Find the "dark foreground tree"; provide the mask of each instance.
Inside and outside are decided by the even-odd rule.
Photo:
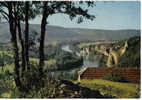
[[[22,66],[23,70],[21,71],[24,71],[29,64],[29,24],[28,22],[30,18],[35,18],[36,15],[38,15],[38,11],[41,10],[42,12],[41,31],[40,38],[39,57],[40,55],[39,67],[40,75],[43,73],[42,68],[43,70],[44,62],[44,40],[46,31],[46,27],[48,16],[59,13],[67,14],[72,21],[75,17],[79,17],[78,18],[77,22],[80,23],[83,21],[83,17],[84,18],[92,20],[96,17],[95,16],[88,13],[89,8],[94,6],[94,2],[86,1],[79,1],[75,2],[67,1],[47,1],[43,2],[0,2],[0,15],[9,22],[9,25],[11,37],[11,41],[13,46],[14,56],[14,62],[15,66],[14,69],[15,73],[14,77],[16,85],[19,89],[20,90],[23,88],[22,83],[20,80],[20,73],[19,54],[17,37],[18,34],[20,42],[22,50]],[[25,22],[25,35],[23,39],[20,23],[21,21]],[[16,27],[18,29],[18,33],[17,35]]]
[[[30,7],[29,2],[30,1],[26,1],[25,4],[25,51],[26,61],[26,65],[29,70],[29,5]]]
[[[44,2],[43,9],[42,19],[41,24],[41,29],[40,42],[39,53],[40,59],[39,66],[39,70],[42,74],[42,69],[44,68],[42,68],[44,64],[44,44],[46,29],[46,21],[48,16],[48,12],[47,7],[48,2]]]
[[[13,14],[13,10],[15,6],[15,4],[13,3],[7,3],[6,5],[8,9],[8,13],[9,25],[11,36],[11,40],[13,48],[14,54],[14,63],[15,65],[14,70],[15,72],[14,77],[16,85],[20,91],[22,88],[22,84],[20,80],[20,76],[19,69],[20,68],[19,61],[18,49],[16,31],[16,24],[14,20]]]
[[[29,42],[28,44],[29,36],[28,38],[29,34],[29,29],[28,20],[35,17],[36,16],[35,13],[30,13],[30,15],[27,13],[32,12],[33,12],[36,10],[32,11],[32,5],[30,10],[29,7],[30,9],[29,5],[29,2],[0,2],[0,15],[1,15],[0,17],[2,17],[6,20],[8,21],[10,30],[11,38],[11,42],[13,47],[14,57],[14,63],[15,65],[14,70],[15,72],[14,77],[16,85],[19,89],[19,90],[23,90],[23,88],[22,84],[20,80],[20,70],[19,57],[19,53],[17,36],[18,36],[20,41],[22,52],[21,51],[22,55],[22,74],[28,66],[29,56],[28,57],[29,48],[28,50],[29,46]],[[21,25],[20,24],[21,21],[26,22],[25,27],[25,38],[25,39],[24,38],[23,40]],[[25,40],[25,42],[24,44],[24,40]],[[24,9],[25,8],[27,9]]]
[[[24,20],[23,15],[21,11],[23,7],[20,7],[24,5],[20,2],[18,3],[19,2],[15,2],[15,6],[14,15],[16,20],[15,20],[17,28],[18,37],[20,42],[21,48],[21,54],[22,58],[21,56],[22,65],[21,63],[22,67],[22,71],[24,72],[26,67],[26,62],[25,59],[26,61],[25,56],[26,56],[25,53],[25,45],[22,32],[21,25],[21,21]]]
[[[78,18],[77,22],[79,23],[83,22],[83,18],[90,19],[88,20],[92,20],[96,17],[95,16],[88,13],[90,7],[93,7],[95,5],[94,2],[88,1],[75,1],[77,2],[71,1],[45,1],[47,2],[42,2],[41,5],[43,6],[42,9],[42,14],[41,29],[40,43],[39,52],[40,59],[39,64],[39,69],[42,74],[42,69],[44,65],[44,40],[46,31],[46,27],[48,16],[59,13],[67,14],[70,18],[72,21],[75,17],[79,17]]]

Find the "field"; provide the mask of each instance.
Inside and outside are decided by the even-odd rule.
[[[98,90],[103,94],[115,96],[117,98],[138,98],[140,95],[140,90],[139,92],[140,88],[140,85],[138,84],[127,83],[115,82],[104,80],[100,79],[97,79],[93,80],[81,80],[81,83],[80,84],[87,87],[92,89],[94,90]]]
[[[14,72],[14,64],[9,64],[11,65],[6,64],[4,67],[4,72],[7,70],[12,73]],[[56,63],[56,60],[54,59],[49,59],[51,60],[46,60],[45,63],[46,66],[47,64],[49,68],[50,67]],[[35,58],[30,58],[30,62],[32,63],[33,61],[34,64],[38,64],[39,63],[39,59]],[[3,73],[2,68],[1,66],[0,69],[0,73]]]
[[[0,73],[5,73],[5,71],[8,71],[12,73],[14,72],[14,65],[12,64],[10,65],[5,65],[4,67],[4,71],[2,71],[2,67],[0,67]]]

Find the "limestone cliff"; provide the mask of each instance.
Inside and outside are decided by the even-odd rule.
[[[119,58],[125,53],[127,48],[128,48],[128,44],[126,40],[125,43],[123,47],[119,47],[121,48],[116,50],[117,49],[113,49],[118,47],[120,46],[109,47],[111,46],[107,47],[109,46],[100,45],[96,45],[95,48],[91,48],[90,50],[87,48],[83,48],[83,50],[81,52],[83,56],[88,55],[90,54],[88,53],[93,51],[91,50],[94,50],[102,54],[103,54],[103,55],[108,57],[107,60],[106,64],[108,67],[112,67],[117,65],[119,61]]]
[[[127,41],[126,41],[124,46],[117,50],[113,50],[113,48],[110,48],[110,51],[108,55],[108,59],[106,64],[108,67],[112,67],[118,64],[119,60],[120,57],[125,53],[127,48],[128,48],[128,44]]]

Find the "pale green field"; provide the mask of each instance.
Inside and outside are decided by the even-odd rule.
[[[0,51],[0,54],[4,54],[3,53],[8,55],[12,57],[13,57],[12,52],[13,51]]]
[[[138,84],[126,83],[114,82],[100,79],[96,79],[94,80],[81,80],[81,85],[82,85],[95,90],[96,89],[97,89],[103,94],[110,94],[117,97],[118,98],[135,98],[139,96],[140,95],[139,93],[140,89],[140,85]]]
[[[4,71],[2,71],[2,67],[0,65],[0,73],[2,73],[6,71],[7,70],[11,71],[9,72],[14,72],[14,64],[8,65],[6,64],[4,67]],[[56,64],[56,60],[54,59],[49,59],[51,60],[46,60],[45,62],[45,66],[47,65],[51,66],[49,65],[53,65]],[[37,64],[39,63],[39,59],[33,58],[28,59],[31,61],[29,62],[35,62],[33,63]],[[21,63],[21,62],[20,61],[20,63]]]
[[[49,59],[51,60],[47,60],[45,61],[45,65],[49,65],[57,63],[56,62],[56,60],[54,59]],[[35,58],[30,58],[30,60],[29,58],[30,62],[32,62],[39,63],[39,59]]]
[[[3,73],[7,70],[12,73],[14,72],[14,64],[10,64],[12,65],[5,65],[4,67],[4,71],[2,71],[2,67],[0,65],[0,73]]]

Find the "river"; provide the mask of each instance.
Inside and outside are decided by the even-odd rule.
[[[88,55],[88,57],[84,57],[83,60],[83,64],[81,68],[88,67],[98,67],[99,63],[99,61],[97,61],[97,59],[90,60],[89,57]],[[72,53],[74,52],[69,48],[69,45],[64,45],[60,48],[62,48],[62,50]],[[76,52],[77,55],[80,56],[80,53]]]
[[[56,77],[60,77],[62,79],[68,79],[66,80],[70,79],[73,80],[74,78],[77,79],[77,72],[84,68],[85,67],[98,67],[98,63],[99,64],[97,59],[93,60],[95,59],[91,60],[90,61],[89,55],[87,58],[87,56],[83,58],[83,65],[80,67],[75,68],[70,70],[54,71],[51,72],[51,75]],[[61,46],[61,49],[67,52],[73,53],[73,52],[69,47],[69,45],[65,45]],[[79,52],[76,52],[77,57],[78,56],[81,56]]]

